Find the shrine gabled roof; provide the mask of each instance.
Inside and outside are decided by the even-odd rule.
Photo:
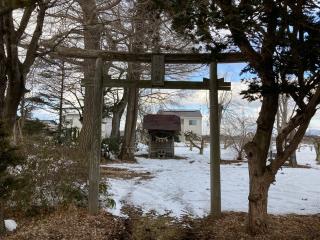
[[[159,109],[158,114],[167,115],[176,115],[180,117],[194,117],[201,118],[202,116],[200,110],[160,110]]]
[[[147,114],[149,115],[144,116],[143,123],[143,128],[149,130],[156,130],[175,131],[181,131],[181,126],[180,117],[175,115],[171,115],[153,114]]]

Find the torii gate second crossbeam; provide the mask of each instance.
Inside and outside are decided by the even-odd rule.
[[[85,87],[93,87],[94,91],[92,115],[91,128],[93,131],[93,138],[92,147],[89,156],[89,212],[95,215],[98,211],[99,202],[98,200],[99,190],[100,168],[101,123],[103,99],[103,87],[127,87],[169,89],[205,89],[210,91],[210,102],[210,182],[211,194],[210,205],[211,207],[210,212],[213,217],[219,217],[221,214],[221,194],[220,171],[220,134],[219,117],[218,94],[218,90],[231,90],[231,83],[226,82],[222,79],[218,79],[217,74],[217,62],[214,58],[210,63],[210,79],[204,78],[203,82],[179,81],[164,81],[164,75],[165,59],[163,55],[152,55],[152,69],[151,80],[130,81],[124,80],[115,80],[108,77],[103,73],[103,60],[99,56],[96,61],[96,69],[94,81],[92,83],[84,82]]]

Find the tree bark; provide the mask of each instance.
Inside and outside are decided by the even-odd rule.
[[[249,231],[253,234],[267,231],[267,205],[268,189],[274,178],[274,175],[270,174],[266,166],[268,151],[272,134],[273,126],[278,106],[277,94],[269,94],[264,96],[261,108],[257,122],[257,130],[255,135],[253,141],[246,144],[244,149],[248,157],[249,173],[249,198],[248,196],[249,204],[249,219],[248,223]]]
[[[316,154],[316,160],[319,164],[320,162],[320,141],[319,140],[315,140],[314,142],[314,146]]]
[[[6,57],[0,59],[5,59],[7,68],[6,71],[7,81],[6,98],[5,96],[3,115],[4,122],[9,133],[12,134],[12,130],[15,124],[18,107],[22,97],[26,91],[25,86],[25,82],[26,76],[30,70],[31,65],[33,64],[36,57],[36,53],[38,49],[38,42],[42,33],[43,24],[48,3],[38,2],[38,13],[35,27],[30,41],[28,45],[29,46],[23,62],[20,61],[19,56],[18,45],[21,40],[26,27],[35,8],[35,6],[27,7],[23,13],[19,28],[16,30],[14,23],[12,12],[10,12],[0,17],[3,22],[1,27],[3,32],[0,43],[5,44],[6,48]],[[0,54],[3,55],[2,49]]]
[[[135,88],[130,88],[128,94],[128,99],[126,119],[124,137],[119,157],[122,160],[129,161],[133,161],[134,159],[135,145],[135,139],[136,125],[138,110],[138,103],[139,89],[134,87]],[[132,68],[133,68],[132,64],[130,63],[128,64],[132,66],[131,68],[130,66],[128,70],[129,78],[133,81],[138,81],[139,79],[139,75],[141,74],[136,74],[132,72]]]
[[[7,86],[6,66],[6,62],[5,61],[6,57],[5,56],[4,41],[3,37],[0,37],[0,120],[3,120],[4,115],[5,97],[5,93]],[[4,28],[3,24],[4,24],[3,20],[4,20],[2,16],[0,16],[0,36],[4,36]]]
[[[127,160],[131,161],[134,160],[136,129],[136,125],[138,113],[139,89],[135,87],[129,88],[127,111],[125,128],[124,139],[122,144],[120,153],[119,158],[122,160]],[[135,53],[139,53],[143,52],[143,45],[145,36],[143,30],[143,17],[144,11],[142,1],[138,0],[135,7],[136,13],[133,20],[134,35],[132,41],[132,45],[131,52]],[[141,73],[141,65],[137,63],[128,63],[128,77],[130,81],[139,81]]]
[[[123,114],[125,109],[128,102],[128,89],[124,89],[123,95],[121,101],[117,104],[114,107],[113,111],[112,124],[112,128],[110,136],[112,138],[120,139],[120,126],[121,118]]]
[[[83,22],[84,28],[83,32],[84,36],[84,43],[85,49],[100,50],[100,45],[101,29],[99,25],[97,8],[95,0],[79,0],[78,2],[82,10],[83,14]],[[84,103],[83,118],[83,122],[82,127],[79,138],[79,142],[80,148],[85,157],[90,150],[93,141],[92,136],[93,129],[92,129],[94,118],[92,115],[92,109],[94,108],[92,99],[94,95],[94,91],[93,87],[85,87]],[[92,83],[94,78],[95,72],[95,59],[84,59],[84,78],[87,83]]]
[[[60,89],[59,106],[59,117],[58,134],[58,141],[61,145],[62,142],[62,138],[61,140],[62,134],[62,127],[63,111],[63,107],[64,91],[65,73],[65,63],[66,62],[62,61],[61,66],[61,78]]]

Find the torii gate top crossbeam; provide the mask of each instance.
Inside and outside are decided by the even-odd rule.
[[[116,52],[101,50],[88,50],[77,48],[56,47],[54,53],[52,54],[65,57],[74,58],[91,59],[100,58],[105,61],[137,62],[144,62],[148,63],[152,61],[152,56],[160,54],[148,53],[136,53],[120,52]],[[246,62],[246,60],[242,53],[236,52],[232,53],[220,53],[216,54],[202,53],[161,53],[161,55],[164,55],[164,59],[166,64],[204,64],[213,62],[222,63],[235,63]]]

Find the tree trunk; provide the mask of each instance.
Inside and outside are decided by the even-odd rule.
[[[249,231],[253,234],[266,232],[267,230],[267,223],[268,217],[267,212],[267,208],[269,184],[265,182],[263,177],[254,176],[250,176],[250,193],[248,198],[249,202],[249,218],[248,223]]]
[[[129,102],[128,100],[126,119],[124,137],[119,157],[122,160],[126,160],[133,161],[134,159],[135,135],[138,110],[138,89],[136,88],[130,88],[129,91],[128,96]],[[138,79],[134,76],[132,76],[130,80],[135,81],[139,80],[139,77]]]
[[[204,141],[205,140],[201,139],[200,151],[200,155],[203,155],[204,147]]]
[[[97,9],[95,0],[78,0],[79,4],[82,10],[83,14],[84,22],[83,20],[84,28],[83,32],[84,36],[84,41],[85,49],[92,49],[96,50],[100,49],[100,43],[101,29],[99,25]],[[79,138],[79,142],[80,148],[85,157],[89,152],[93,141],[92,136],[93,129],[92,129],[94,118],[92,115],[92,109],[94,108],[92,99],[94,95],[94,91],[93,87],[85,87],[84,103],[83,118],[83,123]],[[84,59],[84,76],[85,82],[92,83],[95,75],[95,59]]]
[[[128,100],[128,91],[126,88],[123,93],[123,95],[121,101],[114,107],[112,121],[112,128],[110,136],[112,138],[120,139],[120,125],[121,119],[127,104]]]
[[[8,81],[8,86],[5,101],[4,116],[6,127],[7,128],[9,133],[12,134],[12,132],[14,125],[16,121],[17,111],[21,100],[26,91],[25,88],[25,77],[21,72],[21,67],[18,59],[12,59],[13,63],[14,62],[11,66],[10,73],[7,75],[9,76]],[[12,49],[12,51],[16,52],[16,49]]]
[[[0,120],[3,120],[4,115],[5,97],[5,93],[7,86],[6,68],[5,57],[5,53],[4,46],[3,37],[0,37]],[[0,16],[0,36],[4,36],[3,27],[3,18],[4,17]]]
[[[112,122],[112,127],[111,131],[110,138],[120,139],[120,125],[122,114],[123,116],[124,108],[123,111],[118,111],[120,110],[113,111]]]
[[[36,52],[38,48],[38,42],[42,32],[43,25],[45,14],[48,4],[47,2],[39,2],[38,7],[36,24],[30,41],[28,44],[28,49],[25,54],[24,62],[20,62],[18,46],[22,39],[23,34],[18,34],[15,25],[12,12],[9,12],[1,17],[3,19],[2,30],[0,34],[1,39],[0,44],[5,44],[6,50],[6,74],[8,82],[6,93],[4,111],[4,122],[9,133],[12,134],[12,130],[14,125],[19,104],[22,97],[26,91],[25,86],[25,82],[26,76],[37,55]],[[27,18],[21,17],[26,21],[19,24],[27,26],[29,21],[28,14],[34,10],[35,6],[25,9],[23,15]],[[3,53],[1,48],[0,53],[0,58]]]
[[[58,143],[62,144],[62,128],[63,110],[63,106],[64,90],[65,72],[65,64],[66,63],[62,62],[61,67],[61,79],[60,90],[59,107],[59,117],[58,134]]]
[[[314,144],[316,155],[316,160],[319,164],[320,162],[320,142],[316,140],[315,140]]]
[[[120,153],[119,158],[122,160],[127,160],[131,161],[134,160],[135,144],[135,140],[136,126],[138,111],[139,89],[135,87],[129,89],[127,110],[126,121],[125,127],[124,140],[122,144]],[[135,53],[139,53],[143,52],[143,45],[145,37],[143,29],[144,19],[143,14],[145,13],[143,1],[138,0],[135,6],[136,14],[133,19],[133,26],[135,33],[132,40],[132,45],[131,52]],[[128,77],[130,81],[137,81],[140,79],[141,71],[141,65],[137,63],[128,63]]]
[[[290,156],[289,160],[292,167],[297,167],[298,166],[297,161],[296,155],[296,151],[294,151],[294,153]]]
[[[277,95],[269,94],[264,96],[261,108],[257,122],[257,130],[253,140],[245,145],[244,149],[248,158],[249,176],[249,214],[248,212],[249,219],[248,223],[249,231],[253,234],[262,233],[267,231],[267,200],[269,187],[275,176],[268,172],[267,165],[267,159],[274,122],[278,107],[278,102]]]

